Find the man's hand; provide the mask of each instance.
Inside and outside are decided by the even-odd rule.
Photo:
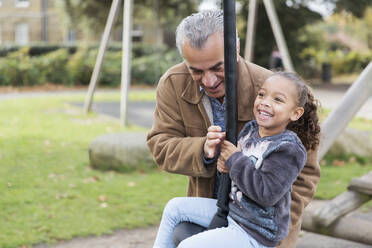
[[[221,145],[221,151],[217,164],[217,170],[222,173],[228,173],[229,171],[229,170],[225,165],[226,160],[233,154],[236,152],[241,151],[241,146],[239,142],[237,147],[230,142],[226,140],[225,139]]]
[[[222,132],[222,130],[220,126],[210,126],[208,129],[207,138],[206,142],[204,144],[204,156],[209,159],[211,159],[215,157],[216,156],[219,145],[222,143],[225,138],[225,132]]]

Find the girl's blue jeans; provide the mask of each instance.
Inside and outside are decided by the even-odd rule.
[[[162,218],[155,242],[153,248],[175,248],[173,240],[173,232],[175,228],[180,222],[187,221],[198,224],[205,227],[208,227],[217,210],[217,200],[208,198],[192,197],[178,197],[169,201],[164,209]],[[190,237],[184,240],[179,244],[178,248],[209,248],[207,247],[220,248],[232,247],[237,248],[262,248],[266,247],[259,243],[238,225],[232,218],[228,217],[228,226],[226,227],[205,231]]]

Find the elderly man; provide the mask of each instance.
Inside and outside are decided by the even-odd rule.
[[[189,177],[188,196],[194,196],[215,198],[218,186],[219,172],[224,172],[226,168],[216,168],[216,162],[218,154],[214,152],[224,138],[222,133],[225,129],[225,94],[224,63],[223,12],[219,10],[213,10],[198,13],[187,17],[179,24],[176,33],[176,41],[179,51],[184,58],[183,62],[171,68],[161,77],[157,89],[157,104],[155,109],[153,126],[148,135],[147,142],[156,162],[163,170],[173,173],[182,174]],[[316,158],[316,151],[308,151],[308,160],[304,168],[293,186],[291,208],[291,223],[290,232],[286,239],[282,241],[280,247],[295,247],[297,238],[301,225],[301,217],[305,207],[313,197],[320,174],[320,170]],[[237,55],[238,79],[237,85],[238,91],[238,129],[239,132],[246,122],[253,119],[253,104],[257,92],[266,78],[270,75],[271,71],[246,61],[241,57]],[[239,44],[237,50],[239,54]]]

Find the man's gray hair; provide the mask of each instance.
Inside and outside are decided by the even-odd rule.
[[[176,33],[176,45],[181,55],[183,55],[182,50],[182,46],[187,40],[191,47],[199,49],[203,47],[209,37],[214,34],[218,32],[223,36],[224,26],[224,19],[222,10],[208,10],[193,14],[187,17],[181,22],[177,28]]]

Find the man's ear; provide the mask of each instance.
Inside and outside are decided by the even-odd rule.
[[[293,121],[296,121],[302,116],[304,112],[304,108],[302,107],[296,107],[292,114],[290,118],[292,122]]]

